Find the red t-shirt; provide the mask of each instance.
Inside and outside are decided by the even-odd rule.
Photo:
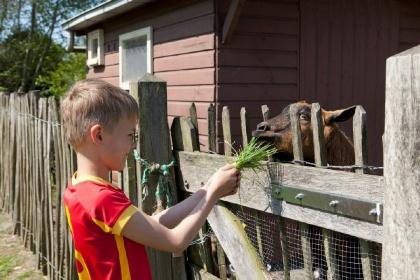
[[[127,222],[137,210],[121,190],[105,180],[92,176],[77,177],[76,172],[64,192],[63,199],[68,222],[75,246],[75,253],[76,263],[79,279],[152,279],[149,263],[144,245],[135,242],[121,235],[121,231]]]

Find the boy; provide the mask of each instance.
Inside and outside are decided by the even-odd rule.
[[[137,135],[135,130],[138,119],[138,106],[135,100],[123,90],[100,80],[86,79],[75,84],[65,97],[60,108],[67,140],[77,154],[77,170],[65,190],[63,197],[68,222],[75,246],[76,263],[79,279],[151,279],[151,273],[146,253],[145,246],[160,250],[177,253],[184,251],[201,227],[212,208],[220,197],[236,193],[241,179],[240,172],[231,165],[227,165],[218,170],[201,189],[187,199],[172,207],[153,216],[148,215],[135,207],[119,188],[108,182],[109,172],[113,170],[123,170],[128,155],[135,146],[133,139]]]

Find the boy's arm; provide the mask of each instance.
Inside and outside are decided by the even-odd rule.
[[[152,218],[161,224],[169,228],[173,228],[179,224],[194,208],[204,196],[205,192],[201,191],[198,191],[193,194],[184,200],[167,209],[163,210],[163,211],[152,216]],[[206,182],[206,184],[200,189],[204,190],[208,190],[208,187],[212,181],[212,177],[216,176],[217,172]],[[227,166],[224,168],[228,168]]]
[[[179,253],[185,250],[205,221],[212,208],[219,198],[226,195],[235,193],[237,189],[237,178],[238,170],[232,168],[232,166],[225,166],[216,173],[207,188],[200,189],[195,197],[198,201],[192,208],[190,212],[173,228],[168,228],[161,224],[153,218],[140,211],[134,214],[123,228],[122,235],[146,246],[160,250]],[[182,212],[188,210],[186,205],[183,210],[176,210]]]

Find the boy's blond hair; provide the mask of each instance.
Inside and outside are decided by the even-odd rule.
[[[138,118],[138,105],[134,98],[123,89],[114,86],[102,80],[96,79],[86,79],[76,83],[66,94],[60,107],[61,109],[62,120],[65,131],[66,139],[71,146],[76,149],[84,142],[88,128],[95,124],[99,124],[105,129],[111,131],[114,129],[119,120],[126,118]]]

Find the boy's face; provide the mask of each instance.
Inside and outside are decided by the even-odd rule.
[[[103,130],[101,135],[103,143],[101,154],[102,160],[108,170],[113,170],[120,171],[124,169],[128,155],[136,145],[136,140],[137,136],[136,127],[137,123],[136,119],[123,119],[118,122],[116,126],[112,132]]]

